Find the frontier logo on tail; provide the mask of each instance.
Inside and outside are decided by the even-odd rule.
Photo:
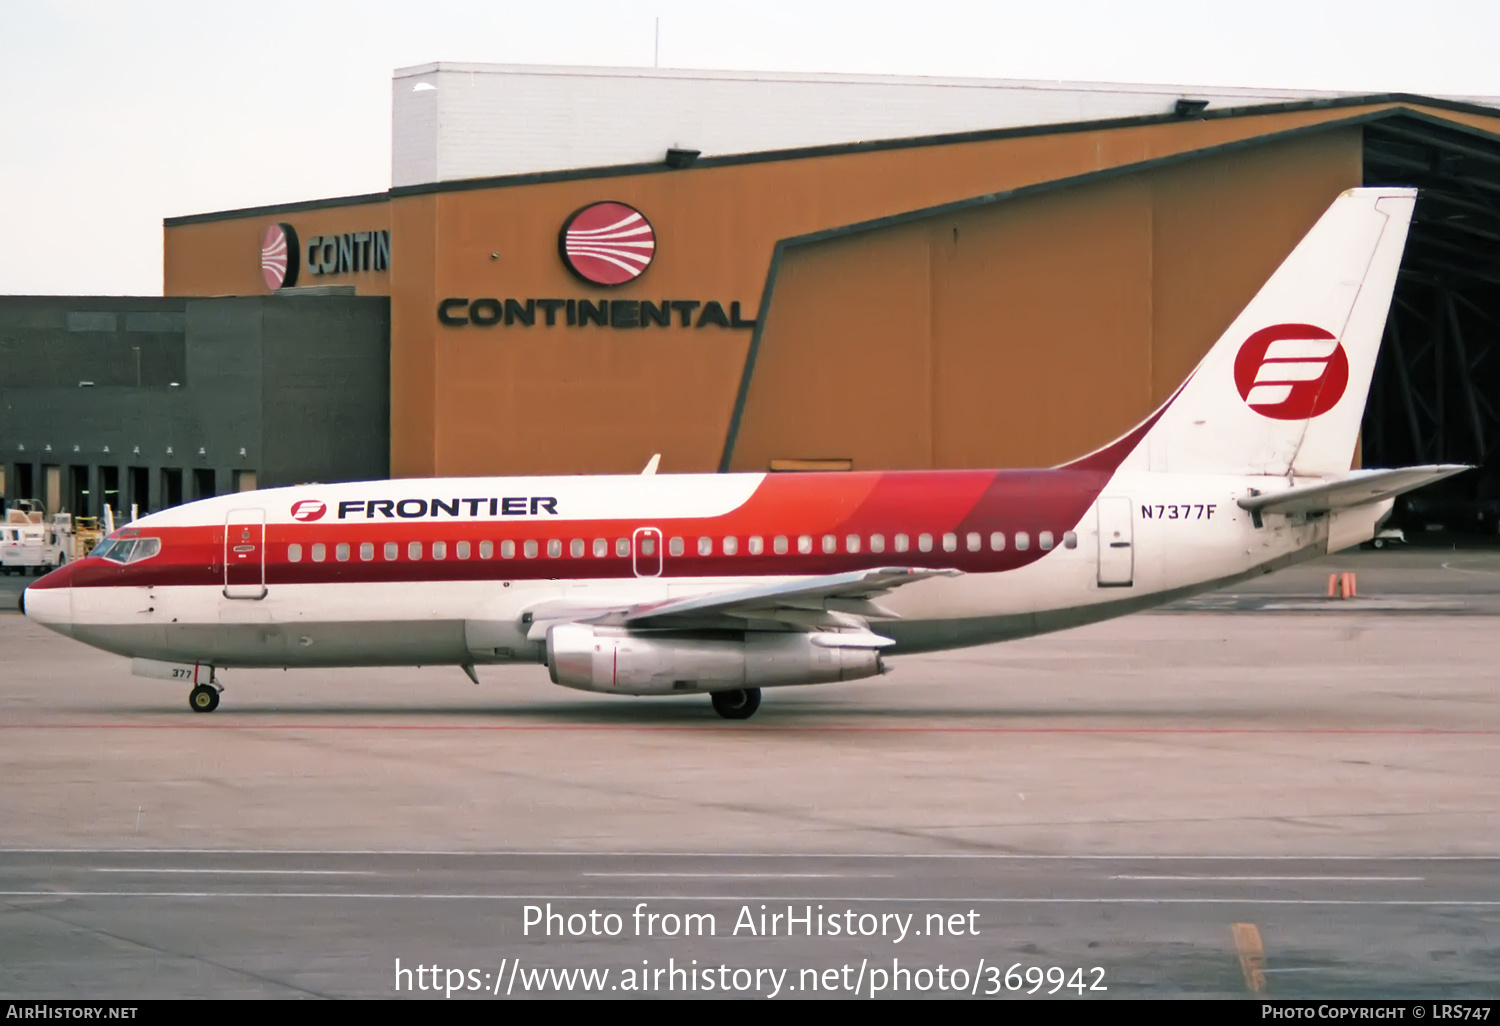
[[[1336,337],[1325,329],[1306,324],[1278,324],[1256,331],[1242,344],[1234,363],[1234,379],[1240,395],[1250,408],[1263,416],[1280,420],[1305,420],[1328,412],[1340,401],[1347,387],[1349,372],[1347,355]]]

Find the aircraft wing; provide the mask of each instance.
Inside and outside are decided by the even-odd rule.
[[[957,570],[890,567],[792,580],[745,588],[735,588],[616,609],[582,609],[549,604],[533,611],[528,637],[538,641],[552,624],[568,621],[642,629],[793,629],[812,630],[840,627],[867,629],[867,619],[892,619],[898,616],[873,600],[901,586],[934,577],[959,575]]]
[[[1359,506],[1391,498],[1472,468],[1465,465],[1431,465],[1389,470],[1355,470],[1342,478],[1239,499],[1238,506],[1254,513],[1293,514],[1317,513]]]

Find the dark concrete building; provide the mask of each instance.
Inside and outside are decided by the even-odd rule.
[[[55,297],[0,297],[0,471],[5,499],[41,498],[49,509],[98,516],[106,503],[122,514],[135,504],[144,512],[220,493],[304,482],[384,478],[389,472],[389,301],[383,297],[305,295],[243,298]]]

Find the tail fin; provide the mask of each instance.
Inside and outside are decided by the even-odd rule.
[[[1206,473],[1322,475],[1349,471],[1415,201],[1415,189],[1352,189],[1340,195],[1213,347],[1178,393],[1158,413],[1124,464],[1131,468]]]

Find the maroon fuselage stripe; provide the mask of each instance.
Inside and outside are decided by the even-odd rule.
[[[638,528],[660,529],[664,549],[674,537],[684,539],[683,555],[660,552],[662,578],[816,576],[890,565],[956,569],[973,573],[1011,571],[1043,557],[1039,534],[1050,531],[1057,546],[1088,510],[1129,448],[1125,439],[1107,461],[1048,470],[1000,471],[931,471],[768,475],[744,504],[722,516],[645,521],[561,519],[543,516],[506,520],[427,518],[268,524],[264,544],[265,584],[384,583],[501,580],[631,579],[636,576],[632,556],[617,556],[617,538],[631,539]],[[99,558],[75,562],[37,581],[32,587],[224,586],[224,523],[126,530],[162,540],[160,554],[127,567]],[[756,556],[747,552],[750,536],[762,537],[766,551]],[[432,542],[447,542],[447,559],[432,559]],[[812,553],[797,552],[798,538],[807,534],[814,540]],[[712,538],[714,555],[698,555],[700,537]],[[593,544],[600,537],[608,542],[608,556],[595,558]],[[723,538],[737,538],[738,554],[723,555]],[[1005,549],[993,551],[989,535],[1004,532]],[[873,534],[884,536],[884,552],[868,551]],[[788,553],[773,552],[775,536],[788,537]],[[311,559],[314,544],[325,545],[326,558],[320,563]],[[957,535],[957,551],[944,551],[943,535]],[[260,582],[258,566],[239,578],[241,583]],[[458,542],[469,542],[470,558],[456,559]],[[897,534],[909,537],[908,552],[895,551]],[[492,558],[479,558],[480,542],[493,543]],[[421,542],[421,559],[407,558],[411,542]],[[291,544],[302,545],[301,561],[287,559]],[[919,552],[918,537],[931,535],[932,550]],[[549,557],[547,542],[561,541],[561,556]],[[516,545],[512,559],[500,556],[504,540]],[[570,555],[575,538],[585,544],[582,558]],[[523,556],[526,541],[538,543],[534,559]],[[860,552],[847,552],[847,537],[858,536]],[[374,559],[359,558],[364,543],[374,546]],[[385,560],[386,543],[397,545],[397,559]],[[1028,534],[1029,548],[1017,549],[1016,534]],[[823,552],[824,537],[835,538],[835,552]],[[340,544],[348,545],[349,559],[335,559]],[[979,550],[969,549],[969,536],[978,534]]]

